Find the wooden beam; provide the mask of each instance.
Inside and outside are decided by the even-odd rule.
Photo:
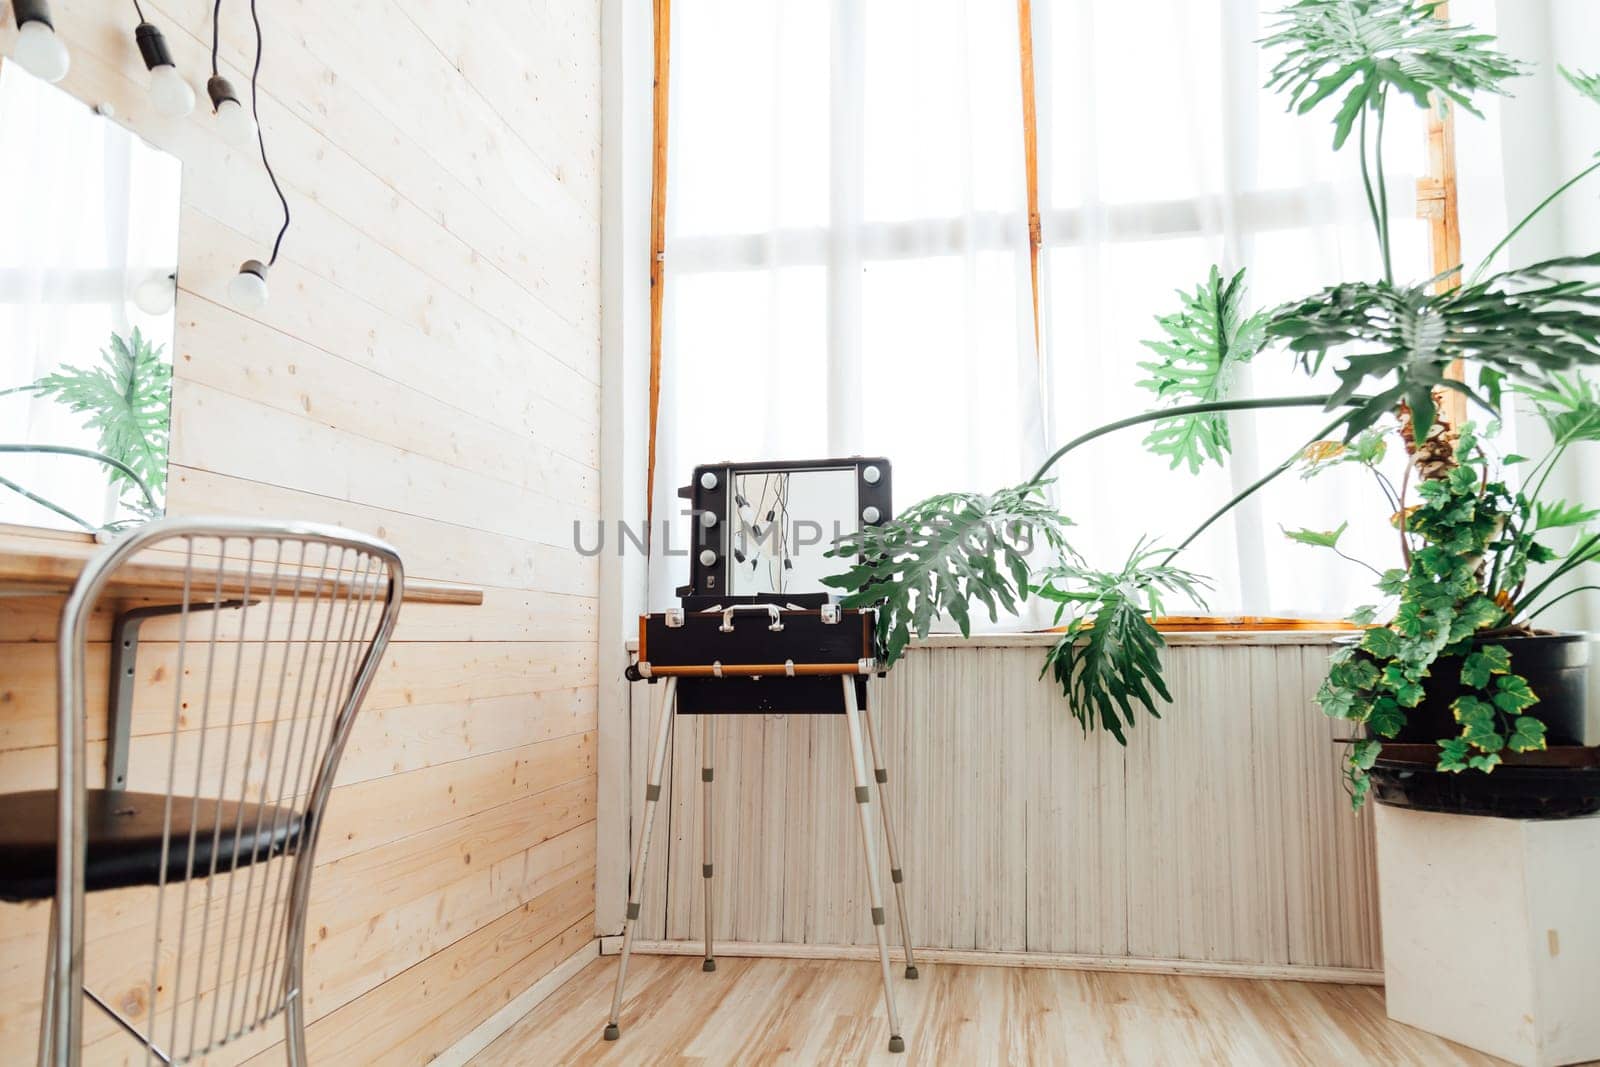
[[[1037,120],[1031,8],[1031,0],[1018,0],[1018,10],[1023,127],[1032,304],[1036,358],[1040,356],[1042,347],[1040,311],[1040,254],[1042,242],[1042,228],[1039,204],[1037,147]]]
[[[670,0],[654,0],[654,56],[651,212],[649,420],[647,471],[647,531],[653,524],[653,502],[656,467],[662,349],[667,161],[668,111],[670,64]]]
[[[1460,285],[1461,248],[1454,128],[1454,108],[1448,100],[1435,98],[1435,106],[1428,110],[1427,139],[1427,174],[1417,183],[1417,216],[1428,221],[1432,272],[1436,276],[1455,271],[1435,284],[1436,293],[1446,291]],[[1466,397],[1454,390],[1442,390],[1439,399],[1441,416],[1452,425],[1459,425],[1466,420]],[[1458,360],[1448,369],[1447,376],[1455,380],[1464,380],[1464,369]],[[1439,3],[1434,10],[1435,17],[1448,19],[1448,3]]]

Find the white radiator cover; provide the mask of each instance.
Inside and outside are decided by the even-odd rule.
[[[872,682],[873,722],[883,734],[916,945],[932,948],[1258,966],[1265,972],[1381,969],[1371,815],[1352,816],[1339,774],[1341,724],[1325,719],[1311,702],[1331,651],[1324,634],[1237,635],[1221,641],[1176,637],[1165,654],[1174,702],[1158,720],[1141,717],[1125,749],[1103,732],[1084,737],[1052,682],[1038,677],[1045,647],[1035,637],[913,647],[886,680]],[[842,717],[720,717],[716,745],[716,936],[721,940],[818,946],[872,942]],[[698,748],[701,717],[679,718],[638,934],[642,940],[699,940],[702,935]],[[642,804],[644,754],[662,686],[633,686],[631,812],[635,829]]]

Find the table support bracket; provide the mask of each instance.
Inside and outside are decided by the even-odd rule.
[[[147,619],[185,613],[239,608],[255,604],[260,601],[228,600],[208,603],[147,606],[120,612],[114,621],[107,713],[107,732],[106,781],[108,789],[124,789],[126,784],[131,734],[131,720],[140,626]]]

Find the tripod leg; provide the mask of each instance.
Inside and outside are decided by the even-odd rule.
[[[890,872],[895,894],[903,947],[906,959],[905,975],[906,979],[918,979],[918,973],[915,963],[909,919],[905,901],[904,876],[899,856],[888,800],[888,774],[881,752],[876,729],[873,722],[870,707],[862,707],[863,726],[870,746],[878,788],[880,813],[890,862]]]
[[[877,941],[890,1033],[889,1052],[904,1052],[904,1044],[893,994],[883,900],[872,836],[872,822],[869,810],[870,796],[854,677],[843,677],[846,725],[849,739],[855,788],[854,793],[858,814],[871,903],[871,916]]]
[[[704,893],[705,953],[702,969],[706,972],[715,971],[716,966],[713,949],[714,895],[713,870],[713,763],[716,716],[708,714],[700,716],[701,736],[701,767],[703,828],[702,869]]]
[[[604,1031],[605,1040],[615,1040],[620,1036],[619,1019],[628,964],[645,883],[646,867],[654,819],[659,800],[668,744],[675,714],[677,679],[670,677],[666,680],[662,706],[646,788],[644,810],[636,853],[633,864],[622,946],[609,1022]]]

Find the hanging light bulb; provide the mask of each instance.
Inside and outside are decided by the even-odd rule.
[[[190,113],[194,107],[195,95],[192,88],[175,67],[170,51],[160,30],[150,22],[141,22],[136,29],[136,41],[147,68],[151,72],[150,91],[152,100],[160,114],[172,118],[181,118]]]
[[[144,313],[154,316],[164,315],[172,309],[175,302],[176,282],[174,272],[153,271],[134,287],[132,298],[135,305]]]
[[[207,92],[212,104],[219,132],[228,144],[239,149],[250,146],[256,140],[256,125],[248,110],[243,107],[233,87],[227,78],[215,74],[207,82]]]
[[[267,303],[269,293],[267,283],[268,266],[258,260],[252,259],[244,261],[238,273],[231,281],[228,288],[229,297],[235,305],[244,310],[257,310]]]
[[[70,57],[64,44],[55,32],[47,0],[13,0],[13,12],[18,29],[18,35],[13,55],[18,64],[31,73],[49,82],[58,82],[68,73]]]

